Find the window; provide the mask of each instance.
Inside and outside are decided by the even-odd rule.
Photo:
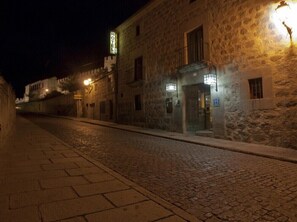
[[[142,80],[143,76],[143,58],[141,57],[139,57],[135,59],[134,74],[134,79],[135,81]]]
[[[139,95],[135,95],[135,110],[141,110],[142,109],[141,102],[141,96]]]
[[[140,34],[140,26],[138,24],[136,27],[136,36],[139,36]]]
[[[263,98],[263,93],[262,78],[257,78],[253,79],[249,79],[248,82],[249,80],[250,95],[250,99],[259,99]]]
[[[203,28],[201,25],[200,27],[187,34],[188,48],[188,64],[201,61],[204,59],[203,40]]]
[[[173,105],[172,98],[166,98],[165,102],[166,104],[166,112],[168,113],[172,113],[173,111]]]
[[[103,114],[105,113],[105,101],[101,101],[100,104],[100,113]]]

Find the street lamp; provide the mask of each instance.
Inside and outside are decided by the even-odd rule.
[[[87,86],[91,84],[92,82],[91,78],[84,80],[83,82],[85,86]]]
[[[95,82],[91,80],[93,79],[89,78],[83,81],[83,82],[86,87],[88,87],[88,93],[90,93],[91,92],[93,88],[92,83]]]
[[[292,28],[290,24],[291,17],[292,15],[292,11],[288,3],[285,2],[287,1],[281,1],[280,3],[275,10],[277,15],[279,19],[286,29],[289,35],[291,40],[292,40]]]

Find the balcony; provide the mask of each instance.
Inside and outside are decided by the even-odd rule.
[[[142,65],[141,69],[138,69],[138,73],[136,75],[134,68],[126,70],[126,75],[127,79],[126,84],[132,88],[142,87],[144,83],[144,68]]]
[[[178,61],[177,68],[178,72],[183,74],[186,73],[191,72],[198,71],[209,66],[206,60],[204,60],[204,53],[202,44],[198,45],[197,44],[193,44],[188,46],[187,46],[177,50]]]

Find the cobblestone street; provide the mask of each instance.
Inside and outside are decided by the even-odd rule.
[[[179,207],[194,215],[199,219],[205,221],[293,221],[297,221],[297,164],[228,151],[182,142],[120,130],[63,119],[58,119],[46,117],[42,118],[28,116],[26,117],[41,127],[49,131],[65,142],[124,176]]]

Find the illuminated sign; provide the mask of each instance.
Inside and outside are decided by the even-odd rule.
[[[110,53],[113,54],[117,54],[118,50],[117,45],[118,38],[117,40],[117,33],[114,32],[110,32]]]

